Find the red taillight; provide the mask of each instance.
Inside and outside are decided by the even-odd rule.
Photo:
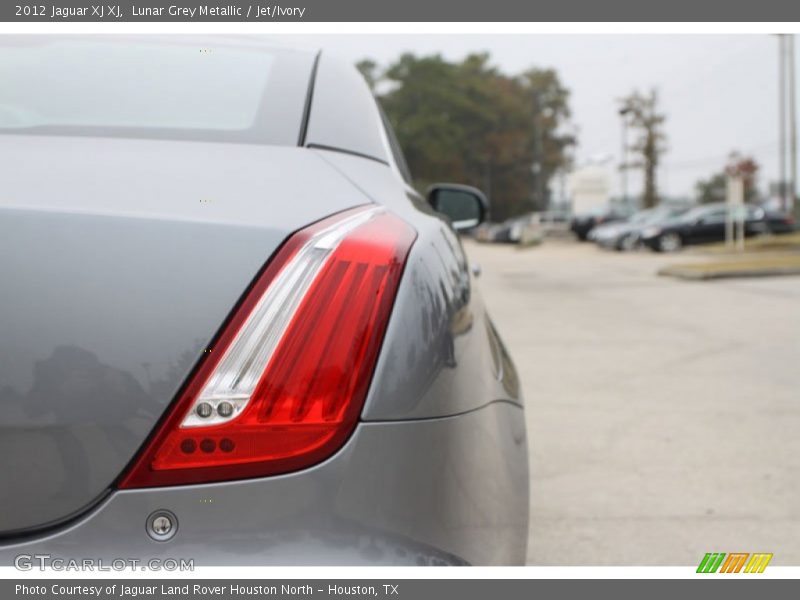
[[[321,222],[292,236],[253,285],[160,427],[120,483],[122,489],[249,478],[283,473],[309,466],[327,458],[345,442],[359,418],[405,262],[416,235],[407,224],[379,207],[349,211]]]

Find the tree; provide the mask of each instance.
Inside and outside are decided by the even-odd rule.
[[[757,199],[758,193],[756,185],[757,175],[760,167],[752,157],[744,156],[735,151],[730,153],[727,163],[724,169],[705,180],[698,181],[695,186],[697,201],[703,203],[724,202],[727,197],[727,181],[730,176],[742,177],[744,186],[744,198],[746,202],[751,202]]]
[[[658,113],[658,98],[656,90],[651,90],[650,95],[644,95],[636,91],[621,100],[621,108],[620,112],[623,116],[630,115],[630,124],[638,133],[638,138],[629,148],[641,157],[630,165],[623,165],[623,168],[642,168],[644,172],[644,186],[642,204],[644,208],[650,208],[658,204],[659,199],[656,179],[657,169],[661,155],[666,151],[665,143],[666,137],[662,129],[665,121],[665,115]]]
[[[377,63],[370,59],[364,59],[355,64],[357,68],[361,73],[370,88],[374,94],[376,84],[379,77]]]
[[[725,202],[727,193],[727,175],[723,172],[719,172],[704,180],[700,180],[695,184],[696,198],[698,203],[705,204],[720,202]]]
[[[756,183],[759,166],[755,159],[741,155],[738,151],[734,151],[729,154],[728,162],[725,168],[726,174],[731,177],[739,177],[743,180],[744,192],[744,201],[749,202],[756,200],[758,196]]]
[[[544,69],[532,68],[524,73],[521,77],[525,91],[532,97],[534,149],[533,156],[534,188],[534,202],[537,207],[543,209],[548,206],[550,198],[548,184],[559,169],[568,167],[571,159],[567,151],[568,147],[575,144],[576,140],[573,136],[560,131],[561,124],[567,121],[571,115],[568,103],[569,91],[561,85],[556,72],[552,69]]]
[[[466,183],[483,189],[491,199],[493,219],[503,219],[547,204],[549,181],[557,170],[564,167],[568,160],[565,149],[576,140],[559,132],[569,116],[568,90],[562,86],[555,71],[548,69],[532,69],[517,77],[505,75],[490,63],[489,54],[473,54],[458,62],[449,62],[439,55],[420,56],[405,54],[381,72],[370,61],[361,61],[358,66],[373,86],[380,81],[385,91],[378,96],[396,132],[418,187],[423,189],[433,182],[446,181]],[[535,176],[533,168],[535,162],[539,168]]]

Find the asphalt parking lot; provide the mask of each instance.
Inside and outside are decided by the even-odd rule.
[[[775,565],[800,565],[800,277],[690,282],[655,276],[657,268],[677,258],[646,252],[628,254],[600,251],[592,245],[557,240],[529,250],[464,241],[468,256],[483,267],[478,281],[495,322],[514,358],[525,388],[531,457],[532,501],[528,562],[539,565],[697,565],[706,552],[773,552]]]

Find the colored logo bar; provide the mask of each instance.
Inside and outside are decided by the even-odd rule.
[[[737,573],[741,572],[748,573],[763,573],[769,563],[773,557],[773,553],[755,553],[751,554],[747,553],[706,553],[697,568],[696,573]]]

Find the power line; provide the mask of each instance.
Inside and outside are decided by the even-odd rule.
[[[727,153],[675,162],[667,161],[662,161],[663,164],[671,169],[676,169],[700,167],[712,164],[722,164],[730,157],[730,152]],[[749,154],[762,153],[766,151],[777,151],[779,143],[777,140],[767,143],[740,150],[736,150],[744,154]]]

